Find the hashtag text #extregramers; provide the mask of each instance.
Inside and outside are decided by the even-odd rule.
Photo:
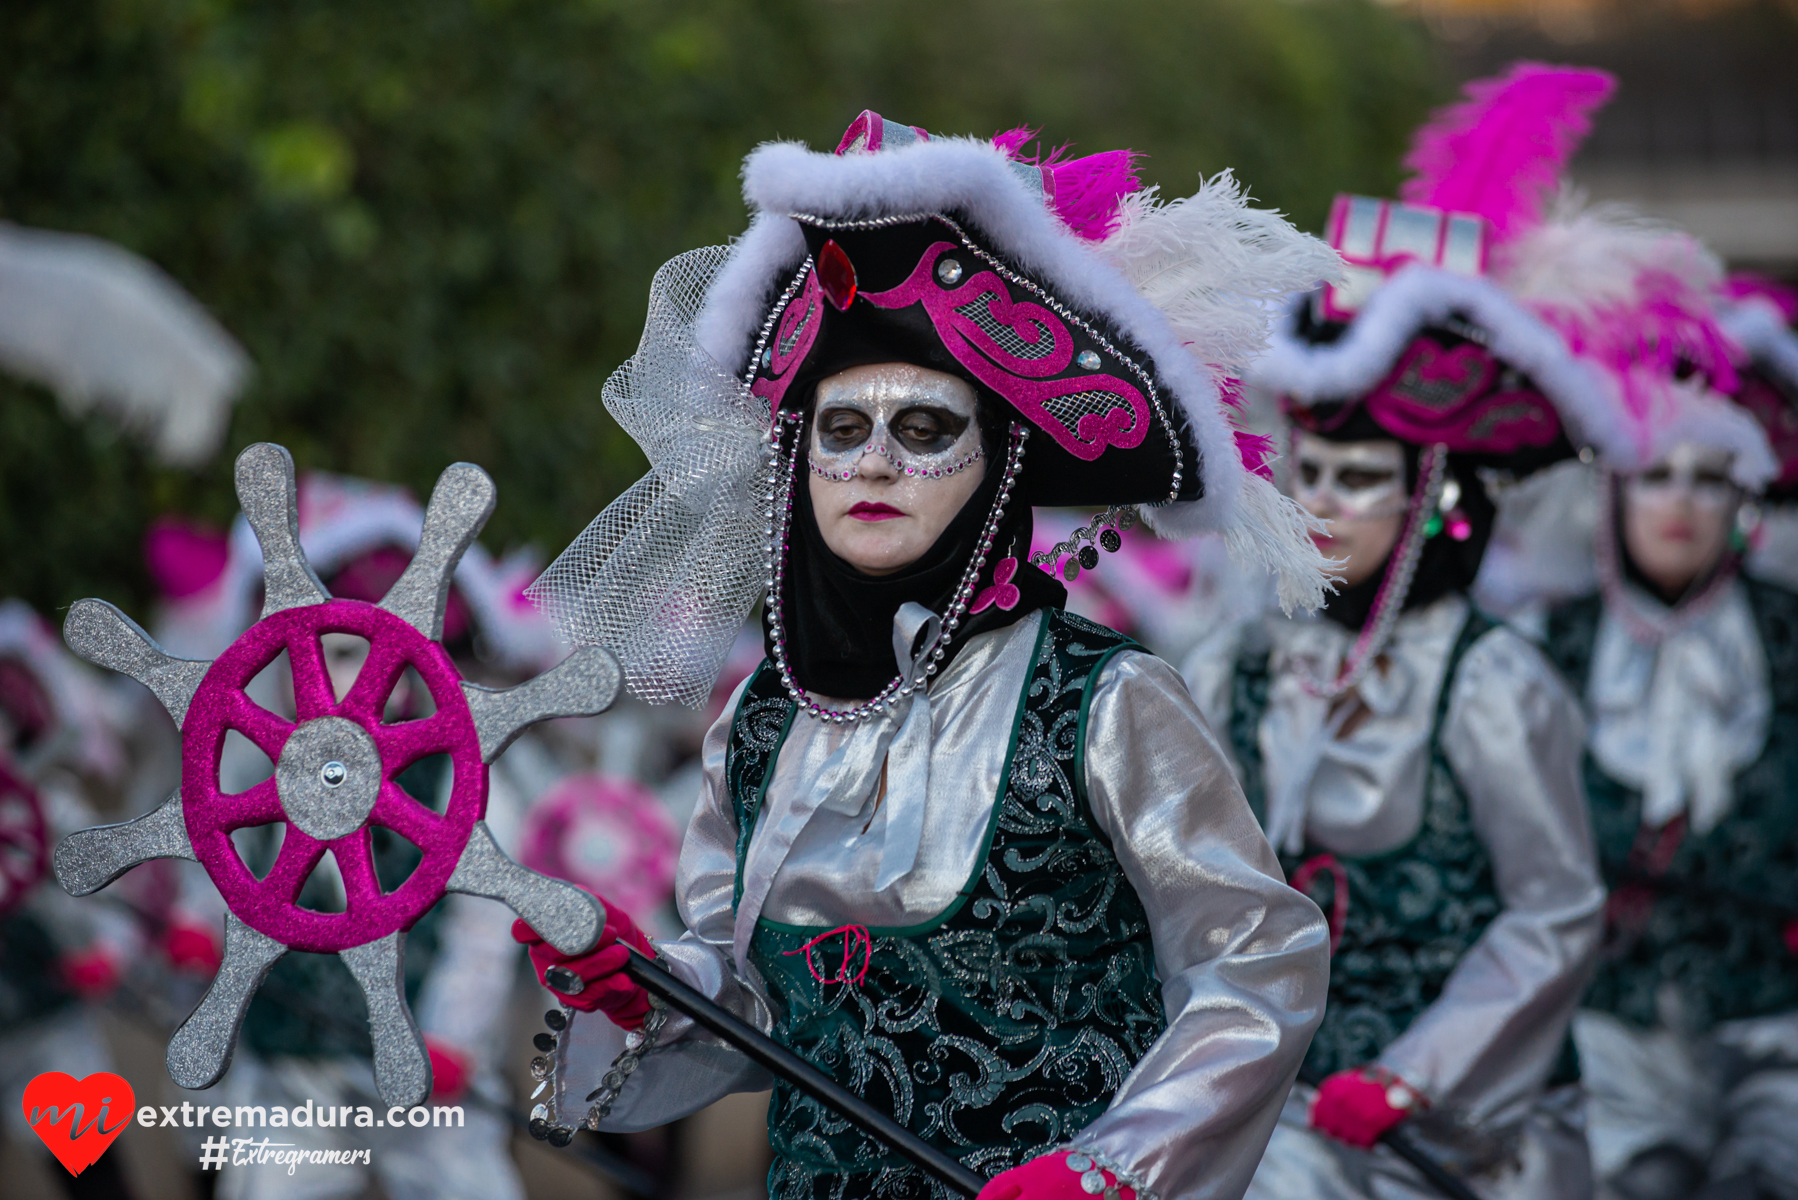
[[[285,1165],[292,1176],[299,1165],[366,1165],[372,1162],[371,1148],[351,1150],[313,1150],[296,1148],[293,1143],[274,1143],[269,1139],[236,1138],[230,1139],[220,1136],[206,1138],[199,1157],[200,1170],[222,1170],[225,1165]]]

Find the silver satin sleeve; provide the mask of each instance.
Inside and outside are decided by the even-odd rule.
[[[1092,808],[1147,912],[1169,1025],[1121,1086],[1110,1108],[1073,1140],[1110,1163],[1123,1166],[1163,1200],[1240,1197],[1249,1184],[1324,1008],[1328,976],[1328,931],[1318,907],[1285,884],[1275,856],[1249,808],[1224,755],[1177,672],[1149,654],[1125,651],[1108,663],[1092,699],[1085,743],[1085,775]]]
[[[655,943],[659,958],[677,977],[760,1030],[770,1031],[774,1020],[760,983],[739,980],[731,967],[734,913],[736,826],[722,768],[731,725],[747,679],[733,694],[706,736],[702,748],[702,790],[681,848],[675,888],[681,917],[689,930],[678,939]],[[626,1133],[660,1126],[695,1112],[732,1093],[767,1090],[774,1082],[762,1068],[680,1015],[672,1014],[653,1051],[644,1057],[602,1129]],[[623,1048],[623,1032],[600,1014],[577,1016],[569,1052],[570,1093],[576,1100],[594,1087]]]
[[[1467,795],[1474,828],[1490,856],[1503,909],[1453,971],[1440,995],[1381,1056],[1379,1062],[1431,1097],[1435,1104],[1456,1108],[1478,1123],[1526,1100],[1543,1086],[1557,1059],[1574,1007],[1589,977],[1602,935],[1606,892],[1599,878],[1581,778],[1585,726],[1577,703],[1544,657],[1518,635],[1503,627],[1486,634],[1466,653],[1454,682],[1442,737],[1443,750]]]

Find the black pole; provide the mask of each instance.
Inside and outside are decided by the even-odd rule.
[[[1459,1175],[1437,1161],[1435,1157],[1412,1140],[1401,1123],[1383,1132],[1377,1140],[1417,1170],[1433,1187],[1450,1200],[1482,1200]],[[1323,1082],[1323,1077],[1306,1067],[1299,1072],[1299,1080],[1315,1088]]]
[[[635,982],[705,1028],[728,1041],[753,1060],[788,1083],[821,1102],[946,1185],[969,1198],[977,1197],[987,1180],[911,1132],[889,1116],[820,1072],[817,1068],[709,999],[633,949],[624,970]]]

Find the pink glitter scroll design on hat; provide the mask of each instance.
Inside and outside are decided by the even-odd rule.
[[[642,913],[667,903],[672,893],[680,836],[671,816],[651,791],[632,780],[590,772],[573,775],[558,782],[533,806],[524,823],[520,858],[529,869],[582,886],[628,911]]]
[[[810,353],[817,339],[822,320],[822,292],[816,270],[808,266],[799,293],[784,306],[761,366],[766,373],[755,378],[750,390],[753,394],[768,400],[770,417],[777,415],[798,368]]]
[[[191,847],[233,912],[252,928],[294,949],[323,953],[353,948],[411,927],[441,896],[486,805],[486,768],[460,676],[446,652],[404,620],[368,602],[338,599],[268,615],[243,635],[207,671],[188,710],[183,729],[182,810]],[[314,837],[289,818],[277,787],[285,745],[298,728],[323,718],[338,718],[361,728],[379,761],[380,775],[366,819],[338,837]],[[224,793],[219,784],[219,760],[228,730],[244,735],[276,765],[276,774],[240,794]],[[399,773],[428,755],[448,754],[454,775],[446,810],[440,815],[411,797],[394,781]],[[390,829],[423,850],[423,858],[405,882],[387,892],[375,872],[369,822]],[[350,633],[369,641],[368,657],[342,701],[337,700],[319,639],[323,633]],[[244,688],[284,650],[290,661],[297,720],[290,721],[251,701]],[[278,822],[286,823],[279,854],[265,877],[258,879],[240,857],[229,835],[239,829]],[[312,911],[297,904],[301,889],[328,849],[343,876],[346,907],[340,914]],[[427,718],[389,723],[384,717],[387,703],[407,666],[418,672],[437,710]]]
[[[1456,453],[1508,454],[1527,446],[1544,446],[1552,443],[1562,427],[1552,404],[1538,392],[1525,388],[1494,390],[1502,367],[1484,347],[1469,343],[1446,349],[1429,337],[1419,337],[1407,348],[1394,370],[1371,391],[1364,402],[1369,415],[1383,428],[1416,444],[1443,443]]]
[[[1014,300],[1001,277],[991,270],[974,273],[955,287],[940,281],[934,266],[944,254],[959,249],[947,240],[929,246],[905,282],[885,292],[860,294],[870,303],[887,310],[921,304],[948,352],[980,382],[997,392],[1077,459],[1093,462],[1109,447],[1132,448],[1141,444],[1149,428],[1150,408],[1142,392],[1119,377],[1096,371],[1071,378],[1052,378],[1067,370],[1074,357],[1073,335],[1058,316],[1040,304]]]

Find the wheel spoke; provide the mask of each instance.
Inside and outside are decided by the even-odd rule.
[[[345,891],[347,912],[354,912],[359,907],[379,902],[382,893],[374,868],[370,832],[366,825],[354,832],[334,840],[330,846],[343,878]]]
[[[355,717],[372,724],[380,721],[386,704],[406,664],[403,652],[394,637],[377,635],[371,640],[369,652],[352,687],[338,706],[338,711],[343,715]]]
[[[264,881],[265,887],[288,904],[296,903],[299,893],[305,882],[322,858],[327,847],[325,843],[313,838],[289,822],[277,860]]]
[[[391,725],[375,726],[373,733],[387,776],[393,778],[421,759],[433,754],[451,752],[455,747],[455,727],[450,713],[439,713],[427,718]]]
[[[256,703],[242,692],[232,692],[230,700],[230,708],[226,722],[228,726],[247,737],[273,763],[279,761],[281,751],[294,727],[292,723]]]
[[[322,646],[317,635],[309,633],[289,641],[288,647],[297,714],[300,721],[311,720],[331,713],[335,705],[335,694],[324,658]]]
[[[241,828],[266,824],[283,819],[284,813],[279,797],[275,778],[271,777],[240,794],[219,793],[204,806],[209,809],[209,824],[219,831],[228,833]]]
[[[441,828],[442,818],[413,798],[397,785],[388,780],[383,785],[370,819],[402,836],[422,849],[427,845],[427,840],[435,837]]]

